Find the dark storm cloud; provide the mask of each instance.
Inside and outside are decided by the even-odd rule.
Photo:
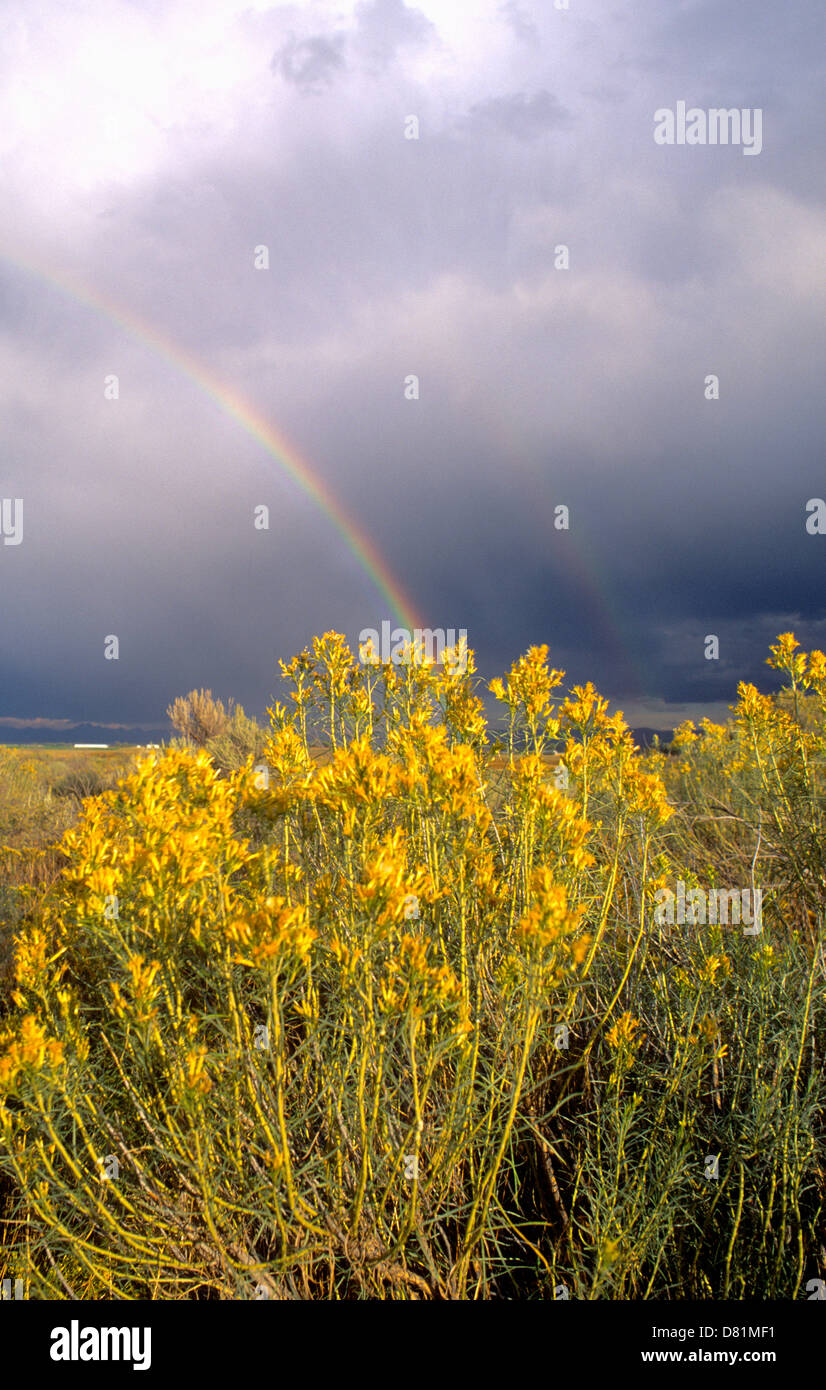
[[[157,45],[174,65],[187,22],[176,4],[158,10],[147,38],[107,10],[113,58],[129,44],[144,80],[118,107],[112,82],[96,104],[95,74],[67,75],[35,34],[6,52],[0,171],[8,191],[1,235],[135,313],[288,435],[377,546],[433,626],[466,627],[484,673],[498,672],[531,642],[550,642],[554,662],[620,700],[635,723],[667,728],[689,709],[726,707],[742,678],[768,685],[767,644],[786,627],[816,646],[824,641],[821,539],[804,532],[805,500],[823,494],[824,221],[817,48],[824,22],[800,5],[588,7],[588,14],[525,3],[470,13],[459,35],[453,10],[380,2],[349,7],[245,7],[165,80]],[[275,664],[332,626],[354,639],[392,614],[335,529],[249,434],[172,363],[103,314],[12,265],[0,263],[0,396],[4,447],[0,495],[26,498],[26,543],[0,550],[5,605],[1,714],[12,717],[146,723],[182,691],[202,684],[259,712],[276,691]],[[655,146],[652,114],[679,101],[765,107],[764,153]],[[120,662],[104,661],[103,636],[121,635]],[[270,532],[253,531],[252,508],[271,506]],[[103,400],[103,376],[119,373],[120,400]],[[570,507],[571,532],[554,530],[554,506]],[[720,662],[703,657],[706,634],[721,636]],[[38,84],[53,96],[37,111],[24,94]],[[269,246],[270,271],[255,271],[253,249]],[[420,400],[404,400],[407,374],[420,376]],[[720,400],[704,399],[707,374],[720,376]],[[408,114],[419,117],[420,139],[403,138]],[[536,28],[537,43],[514,43],[520,25]],[[570,270],[555,269],[558,246],[569,248]]]

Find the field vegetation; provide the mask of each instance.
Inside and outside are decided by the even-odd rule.
[[[166,749],[56,768],[14,751],[0,752],[0,910],[4,980],[0,1010],[0,1277],[21,1280],[34,1299],[800,1299],[825,1272],[826,967],[824,963],[826,658],[781,635],[768,658],[785,687],[776,695],[742,684],[728,724],[683,725],[669,749],[640,752],[624,722],[590,684],[566,693],[545,647],[532,648],[491,691],[504,714],[495,736],[484,711],[472,653],[448,653],[443,664],[370,665],[330,632],[282,669],[292,685],[292,709],[274,704],[267,729],[197,691],[170,707],[180,738]],[[749,935],[739,923],[662,921],[656,904],[680,882],[689,890],[763,890],[762,931]]]

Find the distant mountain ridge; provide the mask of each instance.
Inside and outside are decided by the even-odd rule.
[[[150,729],[142,727],[124,728],[113,730],[86,723],[59,730],[45,728],[33,728],[23,729],[0,726],[0,745],[58,744],[93,743],[104,743],[110,746],[137,746],[149,743],[166,743],[174,736],[174,731],[167,726]],[[631,730],[635,742],[643,749],[650,747],[656,735],[661,745],[669,743],[673,737],[674,730],[659,730],[644,727]]]
[[[149,729],[142,727],[110,729],[86,723],[62,729],[53,729],[37,727],[21,728],[0,725],[0,745],[103,743],[113,746],[124,745],[129,746],[144,745],[149,742],[160,743],[168,741],[174,734],[168,726]]]

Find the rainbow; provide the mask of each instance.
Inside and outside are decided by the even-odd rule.
[[[372,539],[349,514],[324,481],[297,448],[235,389],[221,380],[207,367],[132,311],[63,273],[45,267],[26,256],[0,248],[0,259],[46,283],[68,297],[102,315],[143,343],[182,374],[227,415],[234,419],[296,483],[333,525],[347,547],[403,626],[411,630],[425,625],[412,600],[392,571]]]
[[[556,532],[554,526],[554,503],[551,499],[548,473],[540,468],[539,461],[529,464],[522,460],[520,481],[522,499],[534,517],[542,518],[549,536],[562,546],[566,571],[578,588],[594,643],[610,654],[623,681],[624,699],[643,697],[648,691],[647,673],[633,656],[633,646],[625,618],[615,597],[615,586],[607,574],[595,548],[588,540],[585,528],[578,524],[575,532]],[[506,421],[492,418],[490,432],[505,458],[509,454],[512,442],[508,434]],[[532,495],[525,483],[533,481],[534,489]],[[538,633],[534,640],[545,640]]]

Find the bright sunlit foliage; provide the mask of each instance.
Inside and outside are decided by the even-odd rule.
[[[52,871],[23,881],[20,843],[3,845],[8,945],[0,1039],[0,1276],[24,1277],[30,1298],[551,1298],[561,1285],[574,1297],[790,1298],[823,1270],[824,1139],[824,759],[826,755],[826,658],[781,635],[770,659],[787,684],[775,697],[743,685],[729,725],[682,726],[670,751],[639,752],[625,724],[589,684],[558,696],[565,674],[549,668],[547,647],[533,647],[490,691],[501,704],[500,736],[488,720],[473,663],[365,665],[331,632],[286,666],[294,709],[272,708],[264,752],[234,766],[207,744],[147,753],[112,787],[84,801],[76,824],[63,832]],[[664,889],[684,894],[762,889],[760,932],[729,921],[665,921],[654,911]],[[7,760],[0,768],[7,808],[24,804],[25,776]]]

